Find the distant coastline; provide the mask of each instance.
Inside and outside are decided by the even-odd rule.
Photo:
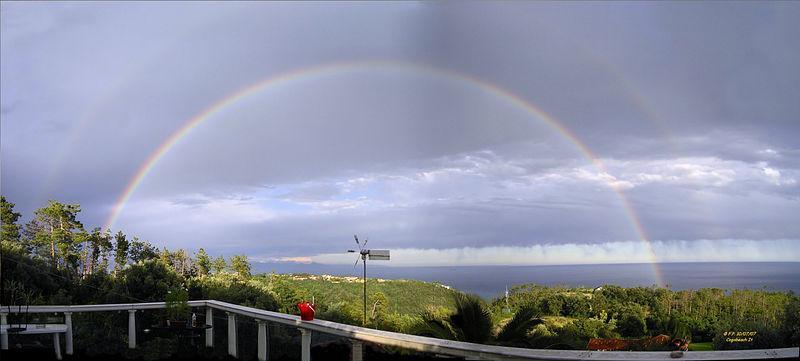
[[[510,286],[528,283],[534,283],[551,286],[557,285],[595,287],[607,284],[613,284],[625,287],[652,286],[656,283],[651,264],[544,265],[540,266],[447,266],[425,267],[390,267],[375,264],[369,267],[369,276],[387,279],[411,279],[441,283],[469,293],[475,293],[486,299],[497,297],[504,292],[506,284]],[[739,289],[759,289],[800,292],[800,262],[716,262],[712,263],[660,263],[659,267],[669,288],[674,290],[708,288]],[[261,272],[324,274],[361,277],[361,269],[346,265],[334,265],[275,262],[271,263],[253,263],[254,271]]]

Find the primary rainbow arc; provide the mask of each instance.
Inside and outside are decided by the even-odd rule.
[[[299,69],[267,78],[252,84],[222,98],[187,121],[150,154],[137,170],[116,201],[102,229],[111,230],[125,205],[145,178],[154,167],[175,145],[195,128],[222,110],[242,99],[269,88],[316,76],[348,70],[354,70],[365,67],[383,69],[408,70],[434,76],[439,76],[458,81],[467,85],[475,86],[482,90],[506,100],[542,121],[571,143],[603,173],[608,173],[602,161],[570,130],[555,118],[535,105],[508,90],[497,85],[471,76],[427,65],[382,61],[360,61],[328,64]],[[613,183],[608,183],[618,196],[625,211],[637,235],[646,244],[658,287],[665,287],[661,273],[657,266],[657,259],[650,241],[635,211],[621,188]]]

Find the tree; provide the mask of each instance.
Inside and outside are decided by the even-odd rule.
[[[13,211],[15,204],[8,202],[4,196],[0,196],[0,222],[2,225],[0,232],[0,240],[13,243],[19,243],[21,240],[20,228],[17,222],[21,215],[21,214]]]
[[[240,277],[245,278],[249,278],[251,274],[251,266],[246,255],[235,255],[231,257],[231,267]]]
[[[185,280],[162,263],[154,260],[149,260],[144,262],[132,265],[120,271],[115,280],[115,289],[113,302],[130,302],[134,300],[143,301],[163,301],[166,297],[168,291],[180,286]]]
[[[126,235],[122,231],[118,231],[115,237],[116,244],[115,245],[115,253],[114,258],[115,264],[114,271],[115,275],[127,264],[130,242],[126,239]]]
[[[89,244],[91,235],[86,230],[82,229],[76,234],[75,243],[80,244],[81,246],[79,258],[81,264],[79,272],[82,277],[86,277],[89,273],[90,249]]]
[[[112,247],[107,234],[101,231],[100,227],[95,227],[92,232],[84,235],[84,275],[94,274],[96,269],[101,269],[105,270],[108,262],[102,263],[100,261],[103,256],[107,257],[107,252]]]
[[[196,254],[196,259],[195,263],[197,267],[197,271],[199,276],[204,276],[208,275],[211,267],[211,260],[204,248],[200,248]]]
[[[37,246],[39,255],[50,260],[52,268],[56,268],[60,264],[67,266],[76,266],[79,258],[74,240],[74,232],[82,229],[83,225],[76,219],[77,215],[81,210],[78,204],[64,204],[51,200],[48,205],[35,211],[35,217],[26,227],[26,232],[33,244]]]
[[[800,346],[800,297],[792,295],[786,303],[784,312],[785,318],[782,330],[787,346],[788,345],[795,347]]]
[[[172,255],[170,251],[169,251],[165,246],[161,252],[160,251],[159,257],[159,261],[166,267],[171,267],[172,263]]]
[[[225,271],[227,267],[227,263],[224,257],[222,256],[218,256],[218,257],[214,259],[211,265],[214,270],[216,274],[220,274]]]
[[[139,241],[138,238],[134,237],[134,241],[130,243],[129,257],[132,263],[138,263],[143,262],[147,260],[154,260],[159,258],[158,249],[151,244],[145,241]]]
[[[635,314],[627,314],[622,317],[617,324],[618,329],[620,333],[624,336],[631,337],[640,337],[646,334],[647,331],[645,319],[641,317],[641,315],[633,313]]]
[[[194,274],[194,267],[191,259],[185,249],[179,249],[171,253],[170,259],[172,268],[179,274],[185,277],[188,277]]]
[[[98,249],[99,253],[98,257],[100,261],[95,269],[103,270],[104,271],[108,271],[110,257],[113,250],[112,237],[109,231],[99,233],[98,244]]]
[[[370,315],[370,319],[375,320],[383,309],[389,305],[388,297],[382,292],[376,292],[371,295],[370,299],[372,303]]]

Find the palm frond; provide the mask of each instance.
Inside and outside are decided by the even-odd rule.
[[[538,318],[537,311],[535,307],[531,305],[526,305],[519,309],[512,318],[499,332],[496,339],[498,343],[509,345],[524,345],[531,329],[537,325],[544,323],[542,319]]]
[[[448,321],[437,316],[432,311],[427,311],[421,314],[422,320],[411,328],[410,333],[417,335],[443,339],[456,340],[458,335]]]
[[[454,297],[456,312],[450,316],[450,322],[457,333],[457,339],[462,341],[480,343],[484,343],[491,337],[492,323],[491,313],[485,306],[483,301],[479,296],[460,293],[456,293]]]

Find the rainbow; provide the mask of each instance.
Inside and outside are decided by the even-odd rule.
[[[331,73],[368,68],[403,70],[442,77],[473,86],[504,99],[539,119],[574,145],[601,172],[608,173],[602,161],[574,133],[555,118],[536,106],[517,95],[497,85],[471,76],[431,66],[398,62],[380,61],[360,61],[328,64],[298,69],[263,79],[222,98],[187,121],[175,131],[156,149],[148,157],[140,166],[117,199],[103,227],[106,231],[111,229],[128,201],[142,182],[153,168],[175,145],[195,128],[222,110],[247,97],[263,90],[297,81]],[[618,196],[625,211],[638,237],[646,244],[658,287],[665,287],[661,273],[657,266],[657,259],[649,239],[633,207],[621,188],[612,182],[608,184]]]

